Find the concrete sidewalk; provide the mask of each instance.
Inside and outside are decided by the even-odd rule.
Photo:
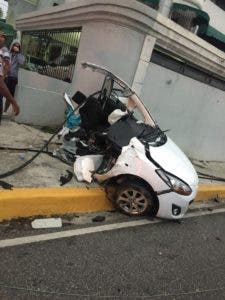
[[[111,203],[106,198],[104,192],[97,183],[87,184],[89,183],[79,182],[73,177],[69,183],[61,188],[59,179],[61,175],[65,175],[67,170],[73,172],[73,168],[65,164],[60,161],[45,154],[42,154],[24,169],[17,173],[3,180],[13,185],[13,190],[6,190],[0,189],[0,220],[41,215],[57,215],[78,212],[89,212],[109,210],[113,208]],[[4,119],[0,128],[0,147],[6,147],[22,149],[26,148],[33,149],[40,149],[49,138],[51,134],[42,131],[26,125],[21,125]],[[4,173],[17,167],[26,161],[35,154],[24,150],[0,150],[0,174]],[[200,179],[200,186],[196,201],[204,201],[214,199],[221,199],[225,198],[225,183],[202,179]],[[197,171],[204,173],[222,177],[225,172],[225,163],[219,162],[213,162],[193,161]],[[49,147],[49,150],[53,150],[59,147],[57,138],[55,138]]]

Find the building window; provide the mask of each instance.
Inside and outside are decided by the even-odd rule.
[[[79,45],[81,30],[81,28],[74,28],[76,29],[34,31],[27,31],[23,32],[22,37],[22,48],[24,53],[26,57],[26,61],[24,67],[25,69],[35,71],[41,74],[69,82],[73,81],[72,80]]]
[[[161,66],[171,70],[175,72],[191,78],[198,81],[214,87],[221,90],[225,91],[225,80],[222,79],[213,74],[206,70],[204,70],[195,65],[194,65],[189,62],[184,60],[185,59],[180,58],[173,54],[168,52],[167,54],[163,49],[159,48],[156,48],[158,49],[154,49],[152,54],[151,61],[153,63]]]
[[[210,18],[208,14],[205,12],[199,9],[182,4],[178,3],[174,3],[172,6],[170,15],[171,14],[170,18],[175,22],[177,23],[186,29],[195,33],[196,33],[199,27],[204,26],[208,26]]]

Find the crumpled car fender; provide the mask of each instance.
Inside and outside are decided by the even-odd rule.
[[[151,185],[155,192],[167,188],[166,184],[161,180],[155,171],[158,168],[145,156],[145,148],[143,144],[136,138],[132,138],[128,146],[123,147],[121,153],[112,169],[106,173],[102,174],[95,174],[94,176],[99,182],[103,182],[111,178],[124,174],[124,175],[128,174],[139,177],[146,181],[147,183]]]

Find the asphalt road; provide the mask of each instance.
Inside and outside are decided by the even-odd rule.
[[[165,222],[142,226],[61,239],[0,249],[0,299],[109,299],[217,299],[225,299],[225,214],[217,214],[186,219],[180,223]]]

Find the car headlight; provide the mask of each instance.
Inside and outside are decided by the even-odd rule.
[[[180,179],[173,175],[167,172],[160,169],[157,169],[156,172],[165,183],[175,192],[179,194],[188,196],[189,195],[193,192],[192,191],[189,185]]]

